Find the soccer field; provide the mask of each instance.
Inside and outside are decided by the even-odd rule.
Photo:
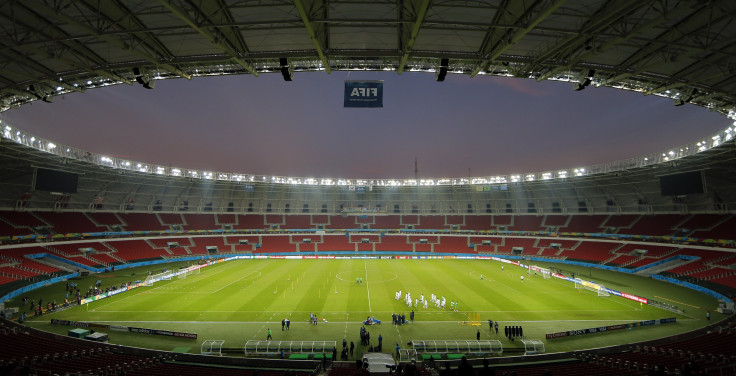
[[[474,340],[479,329],[482,339],[499,339],[508,350],[521,347],[520,342],[507,340],[503,333],[503,325],[522,325],[527,338],[544,340],[548,353],[632,342],[674,334],[706,325],[705,309],[713,310],[717,303],[714,298],[675,286],[645,278],[586,268],[567,267],[566,272],[576,272],[580,277],[602,283],[608,287],[682,306],[687,313],[681,315],[619,297],[600,297],[594,292],[574,288],[572,283],[554,278],[545,279],[540,275],[528,275],[525,269],[489,260],[401,260],[359,259],[309,260],[252,259],[230,261],[203,268],[199,274],[189,274],[186,278],[160,282],[85,305],[37,318],[29,317],[28,323],[44,330],[65,333],[68,328],[48,324],[50,318],[198,333],[198,340],[175,339],[135,333],[109,332],[112,343],[170,350],[176,347],[189,347],[191,352],[197,352],[204,339],[225,339],[225,347],[242,348],[247,340],[265,340],[268,328],[273,330],[273,340],[326,340],[342,342],[343,337],[359,345],[359,330],[367,316],[375,316],[382,324],[368,327],[373,343],[382,334],[385,351],[392,351],[394,342],[404,345],[411,340],[445,339],[450,340]],[[558,339],[545,340],[546,333],[663,318],[677,317],[677,323]],[[405,313],[408,319],[411,310],[404,301],[394,299],[398,290],[416,297],[434,295],[447,297],[447,309],[415,307],[415,322],[401,326],[391,325],[391,313]],[[106,277],[112,282],[131,279],[128,270]],[[489,331],[488,319],[499,321],[499,334]],[[282,332],[280,323],[283,318],[291,319],[291,330]],[[310,312],[319,316],[319,325],[308,324]],[[481,326],[466,325],[467,320],[474,317],[480,317]],[[449,301],[459,302],[457,312],[449,309]],[[80,288],[100,277],[79,282]]]

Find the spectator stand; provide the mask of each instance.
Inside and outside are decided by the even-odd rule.
[[[544,344],[541,340],[535,339],[522,339],[521,342],[523,343],[525,352],[524,351],[524,355],[540,354],[545,352],[545,348]]]
[[[279,341],[257,340],[248,340],[244,347],[244,352],[246,356],[258,355],[273,356],[288,355],[290,359],[308,359],[309,354],[322,354],[323,352],[331,354],[333,350],[337,348],[337,341]]]
[[[200,355],[213,355],[222,356],[222,347],[225,341],[223,340],[205,340],[201,346]]]
[[[417,354],[421,354],[423,359],[428,358],[433,355],[440,355],[436,358],[439,359],[444,353],[447,359],[452,359],[459,358],[464,355],[478,356],[495,355],[502,355],[503,351],[503,347],[500,341],[496,340],[482,340],[478,341],[466,340],[412,340],[413,347]]]

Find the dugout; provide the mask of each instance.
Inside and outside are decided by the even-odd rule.
[[[540,340],[534,339],[530,339],[526,340],[521,340],[524,346],[524,351],[525,349],[524,355],[530,355],[544,353],[545,349],[544,343]]]
[[[259,354],[269,356],[276,356],[282,353],[289,354],[303,354],[332,353],[333,349],[337,348],[337,341],[279,341],[257,340],[251,340],[246,342],[244,349],[245,356]]]
[[[438,355],[447,354],[448,356],[454,354],[466,354],[474,356],[495,355],[502,355],[503,351],[503,347],[500,341],[496,340],[482,340],[478,341],[468,340],[412,340],[413,347],[417,354],[421,354],[423,359],[435,354]]]

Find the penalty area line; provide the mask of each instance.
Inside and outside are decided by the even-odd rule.
[[[700,309],[705,309],[702,307],[696,306],[670,299],[658,296],[655,295],[655,298],[665,300],[679,304],[695,308]]]

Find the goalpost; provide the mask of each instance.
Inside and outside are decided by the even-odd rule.
[[[601,297],[607,297],[611,295],[606,288],[602,285],[584,281],[576,278],[575,281],[575,289],[581,291],[584,289],[589,291],[594,292]]]
[[[178,279],[186,279],[188,273],[189,273],[187,269],[183,269],[179,271],[178,275]]]

